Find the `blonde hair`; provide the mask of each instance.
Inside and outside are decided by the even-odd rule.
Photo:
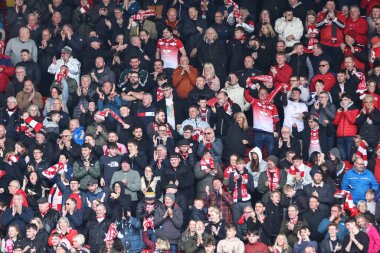
[[[214,35],[213,37],[213,41],[216,41],[218,39],[218,35],[216,31],[213,27],[209,27],[205,32],[203,38],[204,41],[207,41],[207,35],[206,35],[209,31],[213,31]]]
[[[155,247],[156,245],[156,250],[166,251],[170,249],[170,245],[167,239],[159,238],[158,238]]]
[[[39,230],[43,228],[44,227],[42,221],[39,217],[36,217],[32,218],[31,222],[35,221],[37,226]]]
[[[278,248],[282,250],[285,249],[289,249],[289,246],[288,241],[286,235],[282,234],[279,234],[277,237],[273,246],[274,248]],[[280,238],[283,238],[284,240],[284,244],[283,248],[279,248],[280,246],[279,247],[278,242]]]
[[[249,129],[249,127],[246,116],[245,115],[243,112],[240,112],[236,113],[234,117],[236,123],[236,119],[239,117],[242,117],[243,119],[243,124],[242,128],[245,130]]]
[[[269,30],[269,33],[270,37],[274,38],[276,35],[276,34],[271,24],[269,23],[264,23],[260,26],[262,27],[260,28],[265,27]],[[265,36],[262,32],[262,29],[260,29],[259,34],[260,37]]]
[[[40,117],[41,115],[40,111],[37,105],[31,104],[33,105],[30,105],[27,109],[28,114],[30,115],[32,110],[36,110],[37,114],[36,112],[36,117]]]
[[[205,77],[205,69],[206,67],[210,67],[211,68],[211,72],[212,78],[215,78],[216,77],[215,70],[215,69],[212,63],[208,62],[206,63],[205,63],[203,67],[202,76]]]
[[[220,210],[216,207],[213,208],[209,211],[211,212],[218,215],[220,220],[221,218],[222,220],[222,214]]]

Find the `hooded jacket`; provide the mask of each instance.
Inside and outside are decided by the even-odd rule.
[[[251,175],[252,175],[254,181],[254,185],[255,189],[258,185],[258,182],[260,173],[266,171],[267,167],[267,162],[263,160],[262,152],[259,147],[255,147],[249,151],[249,157],[250,161],[246,164],[246,168]],[[251,169],[251,165],[253,158],[253,153],[256,153],[258,157],[259,163],[259,171],[255,172],[254,173]]]

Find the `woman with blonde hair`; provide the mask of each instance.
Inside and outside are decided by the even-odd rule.
[[[227,75],[227,62],[228,62],[226,46],[224,42],[218,38],[218,35],[214,28],[210,27],[205,32],[203,39],[200,44],[197,51],[197,56],[199,61],[203,66],[207,63],[211,63],[215,67],[215,71],[214,71],[219,78],[224,79]]]
[[[289,247],[287,239],[285,235],[283,234],[279,234],[277,237],[275,242],[273,246],[269,246],[268,248],[269,252],[278,253],[292,253],[292,249]]]
[[[220,210],[216,207],[214,207],[208,210],[208,212],[210,221],[206,227],[205,232],[210,235],[214,236],[214,237],[217,242],[217,243],[221,240],[226,238],[226,224],[224,220],[222,218],[222,214]]]
[[[187,229],[183,232],[180,240],[179,241],[178,247],[182,250],[180,251],[185,251],[185,247],[186,243],[189,239],[190,238],[196,234],[196,221],[194,220],[190,220]]]
[[[226,138],[227,141],[224,144],[223,157],[223,161],[229,163],[229,159],[231,155],[235,153],[240,157],[246,157],[246,149],[252,145],[252,130],[249,126],[245,114],[241,112],[237,112],[234,117],[234,124],[231,124],[227,131]]]
[[[78,235],[78,231],[74,229],[71,228],[69,220],[65,217],[60,217],[57,224],[57,228],[51,232],[51,234],[48,240],[48,245],[51,246],[52,246],[52,236],[54,233],[58,233],[59,234],[61,239],[65,238],[69,241],[72,246],[73,244],[73,240],[76,235]]]
[[[214,65],[211,63],[208,62],[204,64],[203,69],[202,75],[205,79],[206,81],[206,83],[211,90],[215,92],[218,92],[220,88],[220,81],[218,77],[216,75]]]
[[[264,72],[264,73],[268,72],[270,67],[273,63],[273,59],[275,59],[275,53],[277,52],[276,45],[277,47],[278,38],[271,24],[269,23],[263,23],[260,28],[259,31],[258,39],[260,43],[259,48],[255,49],[258,51],[258,57],[260,58],[254,57],[256,62],[257,60],[257,65],[261,66],[260,70]]]

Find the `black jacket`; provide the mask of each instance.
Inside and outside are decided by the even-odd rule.
[[[215,68],[215,72],[218,77],[226,77],[227,75],[227,63],[228,61],[227,56],[226,45],[224,41],[220,40],[216,40],[215,42],[211,43],[207,43],[203,40],[202,40],[198,48],[197,55],[199,61],[202,66],[206,63],[212,63]]]
[[[360,127],[359,131],[360,137],[361,135],[364,140],[366,140],[369,145],[369,147],[374,148],[375,148],[378,142],[379,134],[380,115],[380,111],[376,108],[374,108],[374,110],[370,113],[365,114],[361,111],[358,117],[357,116],[356,124]],[[368,123],[368,120],[370,120],[371,124]]]
[[[334,198],[335,188],[333,189],[332,190],[330,185],[326,183],[324,183],[322,187],[313,186],[312,184],[309,184],[303,187],[303,189],[309,199],[312,195],[314,191],[318,193],[319,204],[319,208],[323,211],[329,212],[331,206],[334,202]]]
[[[185,195],[190,197],[192,192],[191,189],[194,185],[194,176],[192,168],[186,166],[181,163],[180,164],[177,169],[173,169],[171,165],[163,171],[163,174],[161,178],[162,184],[164,186],[168,185],[171,180],[174,183],[177,179],[179,183],[178,188],[178,193]]]
[[[303,53],[305,54],[300,55],[296,54],[291,55],[289,63],[293,70],[293,75],[308,77],[309,75],[309,71],[308,67],[306,63],[307,58],[307,54]]]
[[[274,242],[276,238],[279,233],[284,214],[283,209],[280,205],[276,205],[272,202],[270,200],[266,206],[265,213],[266,217],[265,221],[262,226],[263,230],[261,240],[268,245],[272,245]]]
[[[223,154],[222,159],[225,161],[229,161],[230,156],[235,153],[236,154],[240,157],[244,157],[246,153],[246,149],[252,145],[252,130],[253,129],[249,128],[245,130],[240,127],[239,127],[237,123],[233,122],[229,127],[226,136],[225,134],[223,149]],[[243,144],[242,141],[247,139],[248,143],[249,144]]]
[[[241,110],[240,106],[234,103],[233,103],[231,107],[232,111],[232,114],[230,115],[225,112],[223,107],[219,106],[216,106],[216,113],[212,112],[210,120],[211,122],[210,126],[215,124],[216,129],[215,134],[218,137],[222,138],[227,135],[227,132],[230,126],[234,125],[234,116],[237,112],[241,112]]]
[[[176,125],[182,124],[182,123],[186,118],[187,120],[188,110],[188,106],[187,101],[174,96],[173,99],[174,112],[175,122]],[[165,111],[166,115],[167,114],[166,99],[164,98],[157,102],[157,108],[160,108]]]
[[[49,209],[49,211],[42,217],[41,213],[37,213],[35,217],[39,217],[42,221],[44,225],[45,230],[50,234],[52,230],[54,230],[56,227],[59,217],[60,217],[58,211],[57,211],[53,209]]]
[[[297,205],[300,215],[307,211],[309,207],[308,203],[308,199],[305,197],[307,197],[305,193],[302,189],[297,189],[293,197],[291,198],[284,196],[281,199],[281,205],[286,208],[293,204]]]
[[[302,144],[303,148],[302,153],[303,159],[308,162],[309,156],[309,150],[311,134],[311,130],[306,121],[304,130],[302,132],[298,132],[298,131],[297,127],[293,127],[292,130],[293,135],[297,138],[301,140],[302,140]],[[329,135],[326,127],[324,127],[321,125],[319,125],[319,140],[321,149],[324,154],[327,154],[328,150],[327,138]]]
[[[97,219],[89,221],[86,226],[84,234],[88,244],[90,245],[92,253],[99,253],[102,246],[104,242],[105,236],[112,221],[107,218],[100,222],[99,223]]]
[[[318,208],[316,211],[309,210],[303,214],[303,218],[307,221],[309,225],[310,235],[310,240],[320,242],[325,236],[325,235],[318,232],[318,227],[322,220],[325,218],[329,217],[329,212],[323,211]]]

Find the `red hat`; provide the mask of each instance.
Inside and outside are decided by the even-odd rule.
[[[357,33],[355,30],[348,30],[345,34],[345,35],[350,37],[354,39],[356,39]]]

